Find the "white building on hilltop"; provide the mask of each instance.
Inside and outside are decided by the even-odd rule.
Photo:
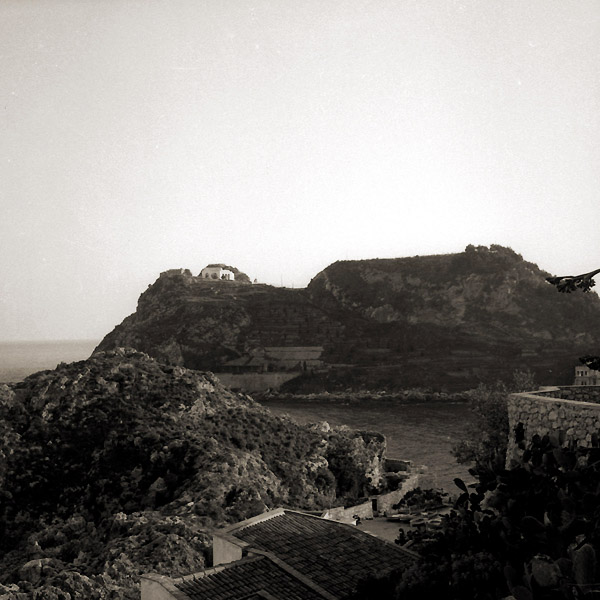
[[[201,278],[205,279],[222,280],[235,280],[235,276],[234,272],[227,268],[226,269],[226,265],[220,264],[211,264],[202,269],[200,274]]]

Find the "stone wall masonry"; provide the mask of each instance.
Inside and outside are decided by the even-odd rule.
[[[422,470],[410,475],[402,482],[402,486],[396,490],[382,494],[378,494],[371,496],[367,502],[348,507],[338,506],[325,510],[321,516],[325,519],[331,519],[334,521],[348,521],[356,517],[363,519],[372,519],[375,515],[384,516],[396,512],[393,508],[395,504],[398,504],[407,493],[419,487],[421,480]]]
[[[600,403],[600,386],[564,386],[566,387],[555,388],[548,390],[539,392],[539,395],[547,397],[592,403]]]
[[[514,460],[520,460],[515,438],[515,428],[521,422],[524,427],[526,440],[531,440],[536,433],[541,436],[551,433],[565,432],[565,443],[574,442],[581,446],[587,447],[591,446],[593,434],[600,432],[600,405],[597,400],[583,401],[578,399],[588,397],[600,399],[600,387],[571,386],[562,388],[544,388],[538,392],[511,394],[508,401],[509,435],[507,458],[507,467]]]
[[[410,491],[419,487],[421,472],[417,472],[412,474],[403,481],[400,489],[385,493],[371,496],[368,501],[361,504],[349,507],[336,507],[325,510],[321,517],[343,522],[354,518],[357,516],[363,519],[372,519],[375,515],[375,511],[378,516],[388,515],[394,513],[393,506],[399,503],[402,498]]]
[[[277,389],[286,382],[298,376],[299,372],[272,372],[268,373],[245,373],[241,374],[225,373],[213,373],[218,377],[222,384],[235,390],[242,390],[248,393],[266,391],[270,389]]]
[[[410,491],[419,487],[421,473],[414,473],[402,482],[402,486],[397,490],[373,497],[376,498],[377,504],[377,511],[379,515],[384,515],[394,513],[393,506],[399,503],[402,498]]]
[[[370,500],[364,503],[350,507],[335,507],[329,509],[322,514],[323,518],[339,521],[345,521],[353,519],[357,516],[363,519],[372,519],[374,515],[373,516],[372,502]]]

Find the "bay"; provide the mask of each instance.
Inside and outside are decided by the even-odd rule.
[[[422,487],[439,487],[454,495],[459,491],[453,482],[456,476],[468,482],[472,480],[465,465],[458,465],[451,453],[452,447],[466,435],[471,416],[466,403],[448,402],[428,402],[398,403],[388,400],[350,401],[344,402],[325,400],[285,400],[271,399],[262,403],[277,414],[286,414],[301,423],[326,421],[333,426],[346,425],[352,428],[382,432],[387,438],[387,456],[412,461],[415,466],[423,466],[427,469],[422,477]],[[12,382],[19,381],[31,374],[42,370],[53,369],[61,362],[72,362],[88,358],[98,343],[98,340],[62,340],[64,341],[0,342],[0,382]]]
[[[421,487],[441,488],[453,495],[459,493],[453,479],[458,477],[467,482],[473,481],[467,466],[458,464],[451,453],[452,447],[466,436],[471,417],[467,403],[449,402],[395,403],[391,400],[381,401],[374,400],[355,402],[342,402],[325,400],[305,401],[268,399],[261,403],[277,414],[286,414],[300,423],[312,423],[325,421],[334,426],[346,425],[354,429],[376,431],[386,435],[388,456],[412,461],[415,466],[426,466],[426,471],[421,480]]]

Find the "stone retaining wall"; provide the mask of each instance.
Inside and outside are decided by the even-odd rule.
[[[286,382],[299,376],[300,372],[269,372],[267,373],[245,373],[241,374],[225,373],[214,373],[218,378],[222,384],[235,390],[242,390],[249,393],[256,392],[263,392],[270,389],[277,389]]]
[[[390,514],[395,512],[392,507],[400,502],[400,501],[406,494],[419,486],[420,482],[420,473],[414,473],[402,482],[400,489],[373,497],[377,503],[376,505],[378,514],[383,515]]]
[[[542,390],[538,395],[549,397],[563,399],[593,403],[600,403],[600,386],[570,386],[566,387],[554,388],[550,390]]]
[[[373,513],[373,509],[371,500],[366,501],[368,502],[350,507],[336,507],[328,509],[321,516],[324,518],[343,522],[354,518],[357,516],[363,519],[372,519],[374,515]]]
[[[344,522],[352,519],[357,516],[363,519],[370,519],[377,515],[382,516],[396,512],[393,508],[406,494],[419,486],[421,473],[417,472],[412,474],[403,481],[401,487],[397,490],[381,494],[371,496],[368,501],[361,504],[349,507],[336,507],[325,510],[321,516],[325,518]]]
[[[538,392],[511,394],[508,400],[509,438],[507,457],[507,467],[514,460],[520,460],[514,436],[516,426],[521,422],[524,427],[526,440],[530,440],[536,434],[541,436],[551,433],[565,432],[565,443],[574,442],[581,446],[591,447],[592,435],[600,432],[600,392],[600,387],[573,386],[561,388],[544,388]],[[587,397],[595,399],[590,401],[578,400]]]

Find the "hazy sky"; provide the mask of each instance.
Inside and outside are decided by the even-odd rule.
[[[600,3],[582,0],[251,0],[1,0],[0,13],[0,340],[100,338],[135,309],[138,296],[165,269],[186,267],[195,274],[211,261],[228,263],[265,283],[305,286],[313,276],[335,260],[461,252],[467,244],[504,244],[554,274],[584,272],[600,266]]]

